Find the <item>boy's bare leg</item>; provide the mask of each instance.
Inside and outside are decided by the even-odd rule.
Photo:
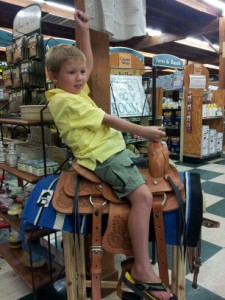
[[[155,273],[152,267],[149,256],[149,232],[150,216],[152,208],[152,202],[153,198],[151,193],[146,185],[141,185],[128,195],[127,197],[131,204],[131,208],[128,221],[128,226],[132,244],[134,257],[135,260],[131,272],[132,277],[136,280],[139,281],[155,283],[160,283],[161,281],[159,277]],[[170,299],[171,295],[170,291],[166,292],[151,292],[154,296],[160,299],[165,300]]]

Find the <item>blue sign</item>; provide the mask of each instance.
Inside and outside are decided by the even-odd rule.
[[[171,68],[176,69],[183,69],[183,61],[179,58],[175,56],[167,54],[161,54],[154,56],[152,59],[152,66],[158,66]]]

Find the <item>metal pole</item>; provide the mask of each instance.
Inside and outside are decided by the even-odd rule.
[[[152,68],[152,125],[155,125],[156,123],[156,77],[157,75],[156,68],[154,65]]]

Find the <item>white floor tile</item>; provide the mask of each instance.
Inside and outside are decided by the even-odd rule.
[[[221,247],[225,247],[225,218],[220,217],[213,214],[207,213],[206,214],[205,212],[204,217],[220,222],[220,227],[218,228],[209,228],[202,226],[202,239],[208,242],[216,245]],[[225,271],[225,268],[224,269]]]
[[[212,164],[216,163],[214,162],[219,162],[224,160],[224,158],[216,158],[218,159],[211,160],[207,163]]]
[[[225,174],[221,175],[217,177],[212,178],[214,179],[209,180],[209,181],[218,183],[225,184]]]
[[[184,172],[192,170],[193,168],[185,166],[178,165],[176,166],[179,172]]]
[[[14,300],[22,297],[26,295],[31,293],[31,291],[21,279],[11,268],[4,259],[0,259],[0,296],[2,300]]]
[[[211,259],[206,261],[201,267],[200,272],[198,276],[198,285],[199,285],[207,289],[225,299],[225,287],[224,283],[225,273],[225,268],[223,267],[219,267],[224,263],[221,263],[225,261],[225,249],[222,249],[222,250],[215,254]],[[190,280],[192,280],[192,274],[190,274],[186,277]],[[207,300],[207,296],[206,294],[206,298]]]
[[[222,200],[224,198],[222,197],[217,196],[210,194],[204,193],[205,197],[205,203],[206,207],[208,207]]]
[[[213,164],[206,164],[206,165],[198,167],[198,169],[210,171],[222,173],[225,173],[225,165]]]

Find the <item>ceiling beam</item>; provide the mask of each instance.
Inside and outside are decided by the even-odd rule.
[[[208,4],[201,2],[200,2],[196,0],[174,0],[177,2],[192,8],[201,12],[209,14],[215,16],[221,16],[222,11],[213,7]]]
[[[146,35],[146,36],[141,39],[136,43],[133,46],[135,50],[143,50],[147,48],[176,41],[184,39],[188,36],[195,35],[195,36],[199,36],[203,35],[207,33],[214,33],[218,32],[219,19],[215,20],[214,20],[208,24],[201,28],[196,30],[197,27],[193,28],[188,33],[180,35],[176,34],[174,34],[164,33],[160,36],[151,37]]]
[[[142,50],[146,48],[152,47],[158,45],[167,43],[171,42],[185,38],[185,36],[183,35],[165,34],[160,35],[162,36],[157,36],[153,37],[147,36],[144,37],[140,40],[134,45],[135,50]]]

